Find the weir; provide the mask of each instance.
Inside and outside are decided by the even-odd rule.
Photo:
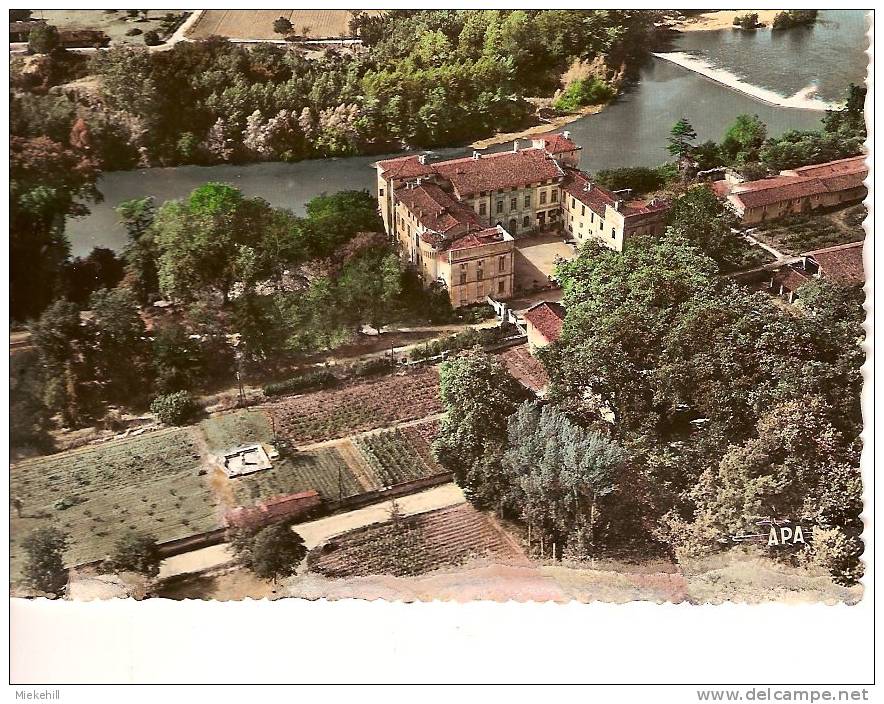
[[[805,110],[821,111],[840,109],[842,104],[828,102],[812,97],[815,90],[813,85],[808,86],[789,97],[783,96],[775,91],[751,84],[726,69],[717,68],[705,60],[687,52],[668,52],[664,53],[653,53],[654,57],[667,61],[699,74],[709,79],[745,94],[760,101],[781,107]]]

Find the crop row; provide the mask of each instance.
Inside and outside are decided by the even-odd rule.
[[[434,368],[425,368],[408,373],[349,384],[343,387],[280,400],[270,405],[269,409],[275,420],[279,434],[295,444],[300,444],[331,439],[386,426],[402,421],[418,419],[440,412],[441,406],[438,389],[438,377]]]
[[[407,435],[400,429],[386,431],[362,436],[354,441],[368,463],[375,472],[382,486],[388,486],[409,481],[434,474],[433,468],[428,464],[414,446]]]

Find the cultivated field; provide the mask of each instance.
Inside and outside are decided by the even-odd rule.
[[[549,383],[549,378],[541,362],[531,354],[528,344],[506,348],[497,354],[511,375],[526,387],[536,393],[544,389]]]
[[[868,212],[863,204],[857,204],[826,213],[810,215],[798,215],[759,225],[751,232],[752,236],[787,255],[796,255],[806,252],[831,246],[861,241],[866,237],[862,224]]]
[[[230,480],[239,505],[250,506],[274,496],[297,493],[313,489],[318,492],[323,500],[335,500],[363,493],[367,488],[362,486],[356,478],[341,453],[333,446],[313,451],[297,452],[289,457],[276,460],[272,469]]]
[[[21,518],[12,512],[12,539],[16,546],[35,528],[53,525],[69,535],[72,545],[65,556],[70,565],[103,558],[108,554],[119,535],[131,529],[147,532],[164,541],[212,529],[219,524],[215,501],[205,475],[201,475],[201,455],[196,437],[190,429],[172,429],[80,450],[43,457],[13,465],[10,471],[11,495],[22,501]],[[23,558],[21,549],[12,549],[12,580],[16,580]]]
[[[441,412],[442,408],[439,396],[437,371],[431,367],[424,367],[413,371],[372,380],[352,383],[340,388],[285,398],[269,405],[268,410],[274,417],[278,434],[295,445],[334,439],[407,421],[420,419]]]
[[[255,40],[282,39],[283,37],[273,31],[273,22],[280,17],[288,19],[294,27],[293,34],[314,39],[336,39],[342,36],[351,37],[349,22],[352,16],[350,11],[344,10],[205,10],[188,33],[190,39],[200,39],[215,35],[236,39]],[[369,15],[380,15],[382,11],[368,10]]]
[[[406,433],[406,429],[396,429],[363,435],[353,440],[373,471],[381,486],[389,486],[439,474],[442,470],[426,451],[426,442],[419,432]],[[415,443],[420,443],[421,452]]]
[[[271,443],[273,439],[270,419],[266,412],[258,408],[251,408],[214,416],[200,423],[199,427],[205,437],[207,446],[211,453],[220,453],[238,446],[256,442]]]
[[[415,575],[446,567],[460,565],[472,558],[488,558],[498,562],[512,562],[525,563],[524,555],[513,539],[506,535],[494,520],[465,503],[454,506],[365,527],[332,538],[308,554],[308,566],[313,571],[329,577],[339,578],[378,574]]]

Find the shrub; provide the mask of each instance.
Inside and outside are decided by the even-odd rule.
[[[816,22],[818,10],[787,10],[779,13],[775,16],[771,29],[778,30],[785,29],[805,24],[812,24]]]
[[[143,34],[143,31],[139,28],[131,28],[125,32],[126,37],[127,36],[137,36]]]
[[[602,186],[611,190],[631,189],[636,193],[646,193],[658,190],[677,177],[677,165],[668,163],[655,168],[643,167],[632,167],[604,170],[597,172],[595,180]]]
[[[287,380],[268,384],[263,387],[264,395],[270,397],[309,390],[328,388],[337,384],[338,379],[332,372],[326,369],[318,369]]]
[[[68,546],[68,538],[65,534],[54,528],[40,528],[29,535],[22,543],[27,556],[23,571],[25,581],[32,587],[41,591],[60,595],[66,585],[67,581],[67,571],[64,566],[63,555]]]
[[[743,15],[736,15],[733,20],[733,25],[742,29],[749,30],[754,29],[759,26],[757,13],[747,13]]]
[[[593,76],[585,79],[577,79],[571,82],[562,93],[554,102],[553,106],[557,111],[566,113],[575,111],[584,106],[605,103],[612,99],[616,94],[614,88],[597,77]]]
[[[60,46],[60,42],[58,29],[54,26],[50,25],[38,25],[31,30],[28,37],[28,44],[30,53],[37,54],[47,54],[51,53]]]
[[[153,577],[159,573],[161,558],[159,549],[155,538],[146,534],[135,532],[129,532],[117,540],[110,561],[112,568],[117,571],[130,571]]]
[[[863,577],[864,567],[860,558],[863,551],[863,544],[861,539],[849,536],[837,528],[826,529],[818,527],[814,529],[813,540],[814,562],[829,571],[836,583],[849,586],[856,583]]]
[[[372,376],[389,372],[394,368],[389,359],[385,357],[378,357],[355,364],[351,369],[352,375],[360,378]]]
[[[167,425],[181,425],[193,416],[196,406],[188,391],[178,391],[173,393],[158,396],[151,404],[150,408],[159,421]]]
[[[147,46],[154,46],[158,45],[162,43],[158,33],[154,30],[150,30],[144,33],[144,41]]]

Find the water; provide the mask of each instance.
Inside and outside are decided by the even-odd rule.
[[[764,102],[663,59],[651,59],[640,73],[638,84],[597,115],[586,116],[568,126],[574,140],[583,146],[582,165],[590,171],[626,166],[655,165],[669,159],[665,143],[672,125],[684,115],[692,122],[701,140],[720,139],[738,113],[757,114],[768,126],[768,135],[775,136],[791,129],[817,129],[822,115],[820,111],[783,107]],[[789,97],[813,85],[822,101],[842,100],[848,84],[865,81],[866,19],[861,11],[822,11],[816,26],[775,33],[765,30],[748,33],[730,30],[684,33],[676,38],[671,51],[688,52],[751,85]],[[302,213],[305,202],[317,194],[347,189],[373,189],[376,183],[371,163],[381,157],[354,157],[292,163],[266,163],[243,166],[181,167],[106,173],[98,183],[105,201],[91,206],[90,216],[68,220],[67,229],[74,255],[85,255],[96,245],[120,250],[127,240],[113,209],[123,200],[151,195],[159,202],[183,196],[207,181],[223,181],[239,187],[247,196],[260,196],[276,206]],[[436,150],[441,158],[464,155],[468,149]],[[512,148],[506,144],[492,149]]]

